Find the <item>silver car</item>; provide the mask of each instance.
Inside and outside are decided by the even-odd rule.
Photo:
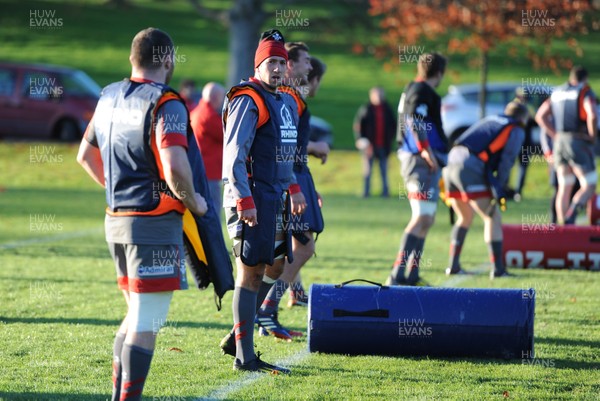
[[[442,100],[442,107],[441,114],[444,131],[451,143],[458,138],[463,132],[480,119],[480,109],[479,102],[480,84],[464,84],[462,85],[451,85],[448,89],[448,93]],[[520,88],[523,97],[530,106],[530,110],[533,114],[544,100],[551,95],[553,87],[541,85],[524,85],[517,83],[487,83],[486,116],[502,113],[507,103],[514,99],[518,88]],[[537,145],[539,141],[539,128],[532,120],[532,142]]]

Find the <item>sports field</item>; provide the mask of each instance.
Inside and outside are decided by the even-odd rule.
[[[294,370],[290,377],[241,375],[231,369],[232,358],[220,354],[218,342],[231,326],[230,293],[226,295],[222,312],[216,312],[211,292],[188,291],[176,293],[166,325],[158,340],[156,355],[145,391],[145,400],[237,399],[246,400],[491,400],[495,399],[536,400],[597,400],[600,389],[600,316],[598,305],[600,274],[584,271],[517,270],[515,277],[490,282],[486,273],[450,281],[442,274],[447,262],[449,229],[447,210],[442,206],[438,212],[438,220],[427,240],[422,266],[423,276],[434,285],[492,288],[537,288],[535,331],[535,359],[514,360],[353,357],[306,353],[306,338],[290,343],[277,342],[272,338],[258,338],[257,347],[268,361],[278,361]],[[115,274],[102,234],[104,191],[93,184],[75,162],[76,147],[53,144],[3,143],[0,147],[0,214],[0,258],[2,262],[0,304],[0,400],[106,400],[110,394],[112,337],[126,308],[115,283]],[[402,228],[409,216],[407,200],[398,200],[400,191],[396,160],[391,160],[395,188],[392,199],[359,199],[360,162],[355,152],[336,151],[326,165],[311,165],[325,202],[326,231],[317,240],[317,256],[302,270],[305,283],[336,283],[359,277],[383,282],[394,259]],[[544,164],[536,163],[531,168],[525,202],[510,205],[503,218],[519,225],[525,216],[546,214],[547,194]],[[462,263],[466,269],[477,270],[487,266],[487,251],[481,235],[481,224],[477,222],[467,238]],[[281,310],[280,321],[296,330],[306,330],[306,309]]]

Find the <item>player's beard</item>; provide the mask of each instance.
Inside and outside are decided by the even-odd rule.
[[[169,84],[172,78],[174,71],[174,61],[171,65],[171,68],[167,71],[165,79],[165,84]]]
[[[276,92],[277,88],[282,84],[282,78],[273,78],[269,77],[266,81],[263,77],[261,73],[260,75],[260,79],[264,87],[268,90],[274,92]]]
[[[308,78],[307,74],[300,76],[300,85],[298,86],[307,86],[309,84],[308,79]]]
[[[275,89],[283,84],[284,78],[284,76],[280,76],[278,77],[274,77],[270,79],[269,80],[269,86],[274,89]]]
[[[276,91],[279,85],[273,85],[269,82],[264,82],[263,80],[264,85],[268,88],[268,90],[272,91]]]

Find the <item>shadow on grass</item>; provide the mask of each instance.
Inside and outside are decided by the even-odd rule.
[[[73,258],[105,259],[109,262],[111,257],[108,249],[104,243],[102,246],[81,246],[80,244],[66,245],[56,245],[56,242],[63,241],[73,241],[73,239],[61,239],[51,240],[47,241],[53,244],[49,246],[47,243],[37,244],[33,244],[0,251],[3,255],[12,256],[25,257],[33,259],[45,259],[50,257]]]
[[[191,398],[190,401],[235,401],[239,399],[235,398],[204,398],[200,397],[202,398]]]
[[[580,361],[573,359],[563,359],[553,358],[549,359],[545,362],[538,363],[538,365],[543,366],[550,366],[559,369],[565,369],[588,370],[597,371],[600,367],[600,363],[596,362],[592,362]]]
[[[110,394],[75,394],[53,393],[14,392],[10,392],[0,391],[0,401],[29,401],[33,400],[38,401],[105,401],[110,399]]]
[[[346,374],[353,374],[355,371],[355,369],[346,369],[339,367],[331,367],[313,366],[306,364],[302,365],[297,365],[293,366],[293,375],[296,376],[308,377],[318,375],[322,375],[326,373],[337,375]]]
[[[583,359],[590,359],[590,355],[596,355],[597,360],[597,350],[600,349],[600,341],[595,341],[576,339],[554,338],[540,338],[535,340],[537,344],[546,344],[551,346],[568,347],[576,350],[567,358],[544,358],[549,361],[552,361],[557,368],[566,369],[587,369],[596,370],[600,369],[600,362],[595,361],[593,362],[584,361]],[[589,349],[589,351],[584,349],[584,348]]]
[[[559,369],[592,370],[596,370],[600,369],[600,363],[591,361],[586,361],[582,360],[576,356],[567,359],[563,358],[557,358],[541,357],[536,355],[535,358],[498,359],[482,358],[454,357],[456,358],[442,357],[414,356],[397,356],[399,357],[387,356],[390,358],[400,358],[413,361],[433,361],[460,362],[469,363],[475,365],[492,365],[515,366],[521,365],[536,368]],[[572,346],[580,346],[599,347],[600,343],[596,342],[578,341],[576,340],[572,343],[566,343]],[[538,339],[536,342],[540,342]],[[563,344],[562,342],[557,344]]]
[[[32,283],[32,284],[44,282],[59,283],[83,283],[81,282],[89,283],[91,279],[87,278],[79,280],[73,279],[56,278],[40,277],[42,276],[34,277],[18,277],[6,276],[0,275],[0,279],[6,282],[13,281],[24,281]],[[94,285],[101,284],[105,284],[112,285],[116,284],[116,279],[114,280],[94,280]]]
[[[0,401],[74,401],[107,401],[111,398],[110,394],[75,394],[53,393],[15,392],[8,392],[0,391]],[[149,397],[147,396],[143,398],[146,400],[154,400],[203,401],[211,401],[215,400],[224,401],[232,401],[237,399],[235,398],[204,398],[173,396],[164,395],[162,396]]]
[[[567,346],[578,347],[582,346],[587,347],[591,347],[596,349],[600,349],[600,341],[593,341],[576,339],[554,338],[536,338],[535,342],[540,343],[552,345]]]
[[[54,318],[38,317],[8,317],[0,316],[0,322],[7,324],[14,324],[18,323],[31,324],[66,324],[104,326],[117,326],[121,324],[121,320],[113,319],[81,318],[64,318],[58,317]],[[231,329],[231,323],[200,322],[182,321],[177,321],[177,327],[195,328],[210,329],[229,330]]]
[[[73,394],[51,393],[33,393],[29,392],[25,393],[18,393],[4,392],[0,391],[0,401],[72,401],[106,401],[110,400],[110,395],[90,394]],[[186,400],[191,401],[233,401],[237,399],[233,398],[210,398],[178,397],[163,395],[165,396],[145,397],[143,399],[152,400],[173,400],[182,401]]]

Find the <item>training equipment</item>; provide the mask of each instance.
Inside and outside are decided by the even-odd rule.
[[[587,215],[589,219],[590,225],[595,225],[600,226],[600,196],[594,194],[588,202],[587,207]]]
[[[223,236],[219,214],[212,202],[204,165],[201,154],[195,140],[188,142],[188,158],[194,174],[194,190],[202,195],[207,203],[208,209],[204,216],[197,216],[187,210],[183,217],[183,240],[187,266],[197,286],[201,290],[206,289],[212,281],[214,288],[214,297],[217,310],[221,309],[221,300],[226,292],[234,289],[233,268]]]
[[[533,222],[534,218],[530,218],[530,222],[519,225],[503,225],[503,258],[507,267],[558,269],[582,269],[600,271],[600,226],[577,226],[573,225],[559,226],[553,224]]]
[[[446,193],[445,182],[444,180],[441,176],[438,182],[438,185],[440,189],[440,198],[444,204],[448,207],[449,211],[449,217],[450,225],[454,225],[455,221],[455,213],[451,205],[451,200],[448,196],[447,191]]]
[[[535,289],[491,289],[408,287],[403,286],[389,287],[374,283],[368,286],[347,285],[352,282],[365,280],[354,280],[338,285],[313,284],[310,289],[308,323],[308,343],[310,352],[349,354],[409,355],[422,356],[457,357],[529,358],[533,356],[533,336],[535,297]]]

